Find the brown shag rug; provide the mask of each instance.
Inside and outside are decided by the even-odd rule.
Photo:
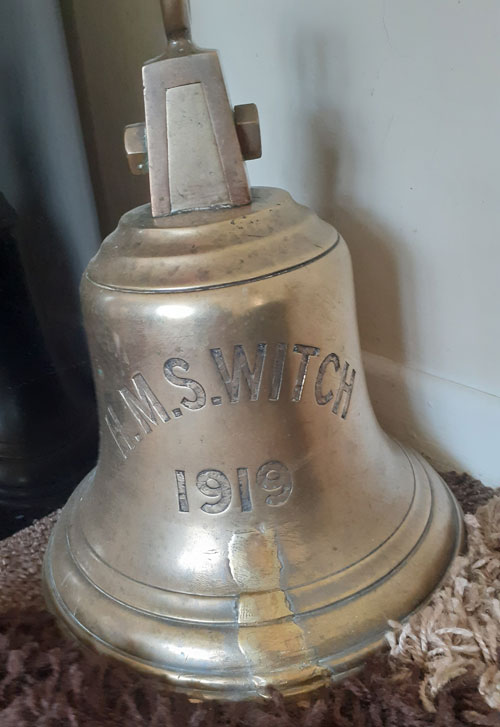
[[[467,554],[457,560],[450,578],[428,607],[404,625],[388,624],[388,650],[370,660],[358,675],[320,692],[307,704],[286,703],[276,694],[267,704],[192,704],[184,697],[167,692],[163,683],[141,676],[93,654],[82,652],[60,634],[51,616],[45,611],[40,589],[40,568],[50,529],[56,518],[54,514],[0,543],[0,727],[10,727],[214,727],[400,727],[500,725],[500,496],[466,475],[449,474],[444,477],[465,509],[469,548]]]

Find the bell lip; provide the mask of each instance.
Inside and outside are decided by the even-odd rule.
[[[282,669],[275,668],[268,674],[251,674],[247,668],[221,668],[212,676],[201,668],[199,673],[187,673],[117,647],[86,628],[68,608],[57,588],[53,575],[51,559],[57,524],[50,539],[43,566],[43,589],[48,608],[61,622],[65,630],[96,651],[128,665],[146,674],[163,677],[174,691],[184,693],[195,699],[252,700],[269,697],[268,689],[272,688],[291,698],[314,691],[329,683],[343,679],[359,667],[368,656],[386,643],[387,621],[381,620],[378,628],[367,632],[364,638],[329,655],[284,664]],[[366,596],[372,597],[377,589],[382,590],[388,585],[401,597],[396,582],[398,573],[404,572],[422,547],[426,552],[420,554],[420,567],[428,562],[430,555],[443,563],[438,579],[433,580],[431,588],[426,587],[419,600],[415,601],[411,610],[397,619],[404,623],[415,613],[425,606],[448,576],[454,561],[464,545],[464,532],[461,510],[453,495],[442,479],[419,455],[415,456],[421,461],[437,495],[439,518],[433,516],[417,550],[410,547],[407,560],[393,573],[372,588],[348,601],[359,601]],[[177,626],[186,630],[197,625],[186,622]],[[321,609],[322,617],[337,606]],[[114,600],[113,607],[119,612],[122,607]],[[452,536],[451,540],[442,535],[447,530]],[[252,628],[235,624],[237,630]],[[324,628],[319,627],[320,635],[325,638]],[[305,615],[310,619],[315,617],[315,612]],[[99,596],[106,599],[107,595],[100,591]],[[432,547],[433,540],[438,542],[438,547]],[[73,559],[73,567],[78,566]]]
[[[337,607],[347,600],[361,596],[361,589],[352,588],[353,574],[356,581],[365,583],[364,589],[373,588],[398,569],[419,546],[426,533],[432,518],[433,502],[431,482],[424,481],[428,488],[417,484],[428,475],[418,459],[413,460],[402,446],[397,443],[409,464],[413,477],[413,490],[409,507],[393,531],[372,550],[341,568],[324,574],[319,578],[289,585],[286,589],[286,597],[295,616],[306,616],[325,608]],[[112,567],[97,554],[85,536],[80,519],[80,511],[70,505],[66,540],[68,551],[89,583],[126,608],[133,608],[149,616],[193,624],[231,625],[240,592],[208,595],[187,590],[178,591],[137,580]],[[75,494],[76,498],[84,498],[86,491],[92,487],[96,468],[84,479]],[[419,536],[413,545],[412,550],[408,550],[410,532],[418,532]],[[269,625],[282,619],[278,617],[258,622]],[[378,574],[374,581],[369,580],[369,574],[375,568]],[[383,563],[388,570],[381,576],[379,563]],[[194,617],[200,610],[206,615],[204,619]],[[122,600],[122,593],[127,593],[129,601]],[[193,602],[193,612],[187,605]]]
[[[152,218],[150,204],[130,211],[122,217],[116,230],[107,237],[96,256],[92,259],[84,275],[83,283],[123,292],[154,294],[158,293],[198,291],[245,284],[291,271],[313,262],[332,251],[341,241],[339,233],[329,224],[320,219],[312,210],[295,202],[287,191],[276,188],[252,188],[253,202],[243,207],[181,213],[166,217]]]

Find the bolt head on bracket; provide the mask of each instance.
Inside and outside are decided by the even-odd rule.
[[[234,119],[238,138],[244,160],[248,160],[260,159],[262,155],[262,149],[260,127],[259,116],[257,106],[253,103],[234,106]]]
[[[124,132],[124,143],[130,170],[134,175],[145,175],[149,173],[147,146],[146,127],[144,122],[132,124],[126,126]]]
[[[257,106],[252,103],[234,106],[234,121],[239,142],[244,160],[248,161],[261,158],[262,154],[262,149],[259,118]],[[124,144],[131,173],[135,175],[145,175],[149,173],[146,127],[144,121],[134,124],[126,125],[124,132]]]

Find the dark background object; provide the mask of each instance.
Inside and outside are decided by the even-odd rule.
[[[0,537],[4,537],[32,520],[63,504],[74,487],[92,466],[96,456],[97,430],[91,385],[75,385],[74,371],[56,367],[49,355],[28,289],[16,239],[12,233],[16,220],[15,212],[0,192],[0,493]],[[88,364],[85,357],[69,368],[82,367],[84,377]],[[70,329],[67,334],[74,337],[75,331]]]
[[[0,375],[0,529],[2,533],[25,526],[32,518],[62,504],[85,470],[92,466],[97,435],[93,395],[86,344],[82,328],[78,288],[82,273],[101,241],[60,10],[59,0],[17,0],[0,4],[0,143],[2,147],[0,189],[18,216],[14,229],[12,212],[4,208],[2,225]]]

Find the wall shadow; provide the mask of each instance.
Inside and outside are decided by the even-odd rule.
[[[415,314],[416,305],[412,299],[414,284],[410,274],[401,270],[401,243],[396,232],[384,221],[377,217],[376,209],[366,209],[355,197],[360,142],[351,132],[342,111],[342,97],[349,84],[345,61],[334,70],[331,63],[333,46],[336,58],[343,53],[342,38],[315,31],[307,33],[303,29],[293,38],[291,59],[298,82],[298,89],[308,113],[301,116],[300,137],[304,140],[299,155],[300,172],[308,179],[309,200],[320,216],[336,227],[347,242],[352,258],[356,297],[357,318],[362,350],[404,363],[407,345],[406,332],[402,317],[404,289],[405,321]],[[398,405],[406,412],[403,416],[411,422],[413,411],[409,395],[403,391],[398,394]],[[325,90],[338,87],[338,95],[334,98]],[[340,180],[340,167],[348,178]],[[385,402],[378,402],[377,409],[381,412]]]

